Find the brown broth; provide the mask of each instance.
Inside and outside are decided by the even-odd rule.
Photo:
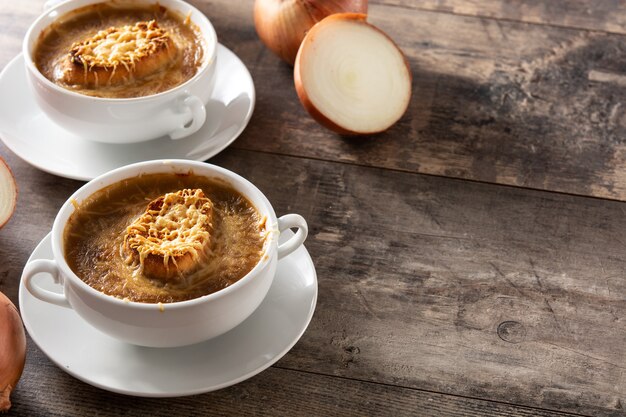
[[[122,299],[151,303],[167,303],[192,299],[218,291],[231,285],[247,274],[259,262],[264,250],[265,234],[265,223],[256,209],[243,195],[219,181],[195,175],[151,174],[128,179],[104,188],[83,201],[69,219],[64,231],[64,253],[68,264],[80,279],[99,291]],[[145,210],[148,202],[166,193],[185,188],[201,188],[214,205],[214,231],[212,253],[199,269],[179,281],[165,283],[144,276],[140,267],[126,262],[123,250],[123,243],[126,227]]]
[[[129,98],[151,95],[166,91],[191,79],[202,65],[204,61],[204,43],[202,35],[198,27],[184,17],[157,4],[153,5],[131,7],[115,1],[110,3],[100,3],[80,8],[60,17],[57,21],[43,31],[39,38],[33,54],[35,63],[40,72],[51,81],[64,88],[85,95],[109,98]],[[178,59],[165,69],[140,79],[131,79],[129,83],[122,85],[100,85],[95,88],[87,88],[81,85],[66,84],[61,75],[63,60],[67,57],[73,43],[82,41],[107,28],[134,24],[141,21],[147,21],[156,19],[160,27],[168,31],[180,52]]]

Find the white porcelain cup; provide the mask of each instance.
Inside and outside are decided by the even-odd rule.
[[[26,265],[23,276],[25,286],[31,295],[43,301],[72,309],[94,327],[116,339],[133,344],[154,347],[174,347],[192,344],[218,336],[239,325],[258,307],[266,295],[272,283],[279,259],[288,255],[302,245],[308,233],[306,221],[298,214],[290,214],[277,218],[269,201],[253,184],[231,171],[206,163],[183,160],[156,160],[129,165],[109,172],[90,181],[73,194],[61,208],[55,219],[51,234],[53,260],[34,260]],[[126,301],[100,292],[82,281],[69,267],[64,255],[63,235],[68,219],[75,210],[73,203],[79,203],[104,187],[141,174],[168,173],[181,174],[191,172],[195,174],[224,181],[249,199],[261,215],[267,217],[266,226],[269,231],[260,261],[246,276],[225,289],[192,300],[163,304]],[[44,289],[45,277],[32,278],[41,273],[46,273],[64,290],[61,294]],[[291,228],[297,229],[296,233],[279,245],[278,240],[280,233]]]
[[[38,38],[46,28],[66,13],[91,4],[100,3],[108,0],[71,0],[54,5],[43,13],[30,27],[23,42],[23,52],[28,82],[35,98],[44,113],[57,124],[84,139],[109,143],[128,143],[139,142],[165,136],[175,139],[183,138],[195,132],[204,124],[206,117],[205,105],[209,99],[214,87],[217,55],[217,37],[213,27],[205,15],[194,7],[180,0],[129,0],[127,4],[159,4],[184,16],[190,15],[191,20],[200,30],[205,41],[204,62],[195,75],[188,81],[171,89],[155,95],[133,98],[106,98],[92,97],[77,93],[58,86],[41,74],[34,63],[33,54]]]

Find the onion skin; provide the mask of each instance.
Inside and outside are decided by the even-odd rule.
[[[0,292],[0,412],[5,412],[9,410],[11,404],[9,396],[21,376],[24,367],[26,352],[26,341],[24,329],[20,316],[15,306],[5,295]]]
[[[301,43],[309,29],[329,15],[349,12],[367,14],[368,0],[255,0],[254,9],[254,20],[257,33],[264,44],[277,55],[289,64],[294,65],[296,56]]]
[[[0,219],[0,229],[8,222],[12,215],[17,203],[17,193],[18,195],[17,185],[15,179],[11,170],[7,163],[0,156],[0,164],[4,165],[0,169],[6,168],[10,178],[11,183],[10,188],[15,192],[13,192],[11,204],[11,210],[9,214],[5,217]],[[2,194],[0,191],[0,197]]]
[[[379,131],[359,132],[349,130],[337,124],[320,112],[317,108],[310,100],[302,82],[300,69],[302,65],[301,59],[303,46],[305,48],[306,40],[303,41],[296,57],[294,69],[294,81],[297,94],[303,106],[311,116],[314,119],[323,126],[341,135],[351,136],[368,135],[374,135],[383,132],[393,125]],[[366,22],[367,15],[356,13],[343,13],[341,14],[335,14],[326,18],[319,24],[323,24],[335,20],[349,20],[361,22],[376,30],[390,40],[393,45],[401,52],[407,69],[410,81],[412,81],[412,74],[409,62],[406,57],[392,39],[385,33],[376,27]],[[308,32],[306,37],[314,37],[314,29]],[[410,102],[407,102],[407,109]],[[409,97],[411,96],[411,92],[409,92]]]

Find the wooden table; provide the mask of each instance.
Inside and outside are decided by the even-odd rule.
[[[254,117],[240,139],[210,161],[239,173],[255,182],[273,203],[278,213],[299,212],[307,218],[311,230],[306,245],[316,264],[319,280],[319,298],[313,322],[297,345],[273,367],[247,381],[215,393],[175,399],[141,399],[114,394],[83,384],[56,367],[30,340],[25,371],[13,398],[15,415],[283,415],[563,415],[617,416],[626,414],[626,242],[626,34],[626,1],[613,0],[372,0],[369,19],[391,35],[408,56],[413,70],[413,98],[407,114],[389,132],[370,138],[342,138],[318,126],[300,106],[292,84],[292,71],[260,43],[252,23],[252,1],[194,0],[194,4],[212,19],[221,42],[238,54],[253,74],[258,96]],[[16,214],[0,232],[0,289],[17,304],[19,277],[29,254],[50,229],[58,208],[81,183],[37,171],[0,145],[0,155],[8,161],[17,178],[20,194]],[[23,35],[41,9],[42,0],[3,1],[0,10],[0,68],[20,52]]]

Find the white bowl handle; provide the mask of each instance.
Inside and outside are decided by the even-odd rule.
[[[180,103],[181,111],[186,113],[191,112],[191,122],[187,121],[186,124],[178,127],[169,134],[170,138],[175,140],[183,138],[192,134],[199,130],[205,122],[206,118],[206,112],[205,105],[199,97],[190,95],[182,99],[182,103]]]
[[[60,272],[55,261],[51,260],[46,260],[40,259],[28,263],[24,270],[23,276],[25,287],[32,295],[40,300],[54,304],[59,306],[71,308],[71,307],[64,294],[60,294],[49,291],[42,288],[32,281],[32,278],[39,273],[47,273],[51,275],[56,284],[63,284]]]
[[[308,234],[308,227],[304,218],[297,214],[288,214],[278,218],[278,228],[280,232],[289,229],[294,228],[298,229],[295,235],[294,235],[288,240],[278,246],[278,260],[290,254],[303,244]]]

